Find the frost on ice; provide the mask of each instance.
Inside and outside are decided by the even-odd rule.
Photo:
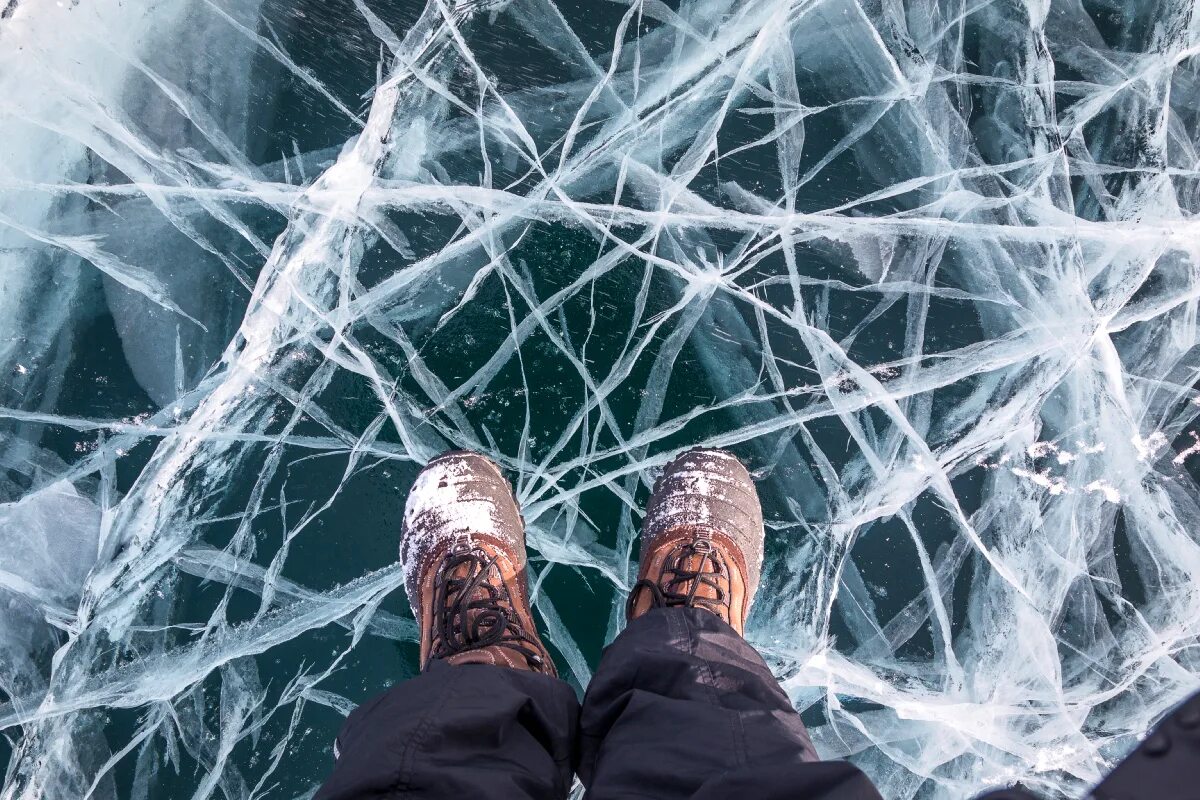
[[[420,464],[450,446],[485,450],[512,474],[528,520],[536,609],[565,676],[580,688],[620,623],[642,505],[658,467],[690,444],[732,447],[756,472],[770,524],[764,589],[748,630],[809,722],[820,753],[857,762],[890,798],[955,798],[1019,780],[1053,797],[1079,794],[1200,681],[1199,427],[1200,193],[1200,13],[1191,2],[761,0],[428,2],[229,0],[0,2],[0,715],[9,765],[0,798],[308,797],[329,766],[328,744],[350,708],[416,668],[415,634],[395,553],[403,496]]]

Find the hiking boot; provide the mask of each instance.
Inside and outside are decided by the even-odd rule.
[[[627,601],[627,618],[632,621],[653,607],[701,607],[719,616],[741,635],[760,576],[763,555],[764,529],[759,497],[747,469],[731,453],[713,449],[697,449],[684,453],[668,465],[656,483],[642,526],[641,562],[638,578]]]
[[[420,669],[425,670],[434,658],[453,664],[486,663],[556,676],[554,665],[537,633],[528,602],[524,523],[510,486],[492,460],[476,453],[455,450],[431,460],[418,476],[406,502],[400,550],[408,596],[420,630]]]

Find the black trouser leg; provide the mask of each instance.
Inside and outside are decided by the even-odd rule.
[[[1200,692],[1183,703],[1157,725],[1132,753],[1128,756],[1086,796],[1095,800],[1187,800],[1200,796],[1196,788],[1200,782]],[[987,794],[976,800],[1040,800],[1039,796],[1021,789],[1010,789]]]
[[[879,795],[863,774],[846,762],[819,762],[798,715],[758,654],[727,625],[702,609],[653,610],[637,620],[607,649],[580,712],[573,690],[561,680],[500,667],[433,663],[429,671],[386,692],[353,712],[338,737],[340,759],[314,800],[510,798],[517,800],[561,800],[571,788],[573,746],[579,733],[579,775],[589,787],[588,800],[679,800],[879,800]],[[1095,790],[1096,798],[1121,797],[1136,800],[1182,800],[1200,780],[1200,698],[1199,694],[1163,721],[1152,735]],[[1017,789],[987,795],[987,800],[1036,800],[1033,794]]]
[[[562,800],[572,786],[572,758],[579,708],[573,689],[561,680],[508,668],[474,664],[453,666],[435,660],[426,673],[400,684],[352,712],[338,738],[338,757],[334,770],[313,800],[357,800],[395,798],[430,800],[463,800],[467,798],[501,798],[517,800]]]
[[[580,777],[588,788],[588,800],[624,800],[631,798],[718,800],[737,798],[760,800],[881,800],[875,788],[858,769],[845,762],[819,762],[801,719],[757,652],[728,625],[707,610],[678,608],[653,610],[633,622],[607,649],[585,697],[580,723]]]

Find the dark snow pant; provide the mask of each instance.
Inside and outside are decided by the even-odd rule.
[[[759,655],[733,629],[708,612],[694,609],[653,610],[634,622],[607,648],[581,708],[570,685],[557,679],[490,665],[451,666],[435,661],[426,673],[403,683],[353,711],[338,738],[339,754],[333,773],[313,800],[385,800],[389,798],[555,800],[566,797],[576,772],[588,788],[587,800],[646,798],[662,800],[879,800],[879,793],[862,773],[846,762],[818,760],[803,724]],[[1166,718],[1090,795],[1098,800],[1194,800],[1200,780],[1200,697],[1199,693]],[[990,793],[977,800],[1039,800],[1036,794],[1017,788]]]
[[[1149,733],[1134,751],[1115,767],[1088,795],[1088,800],[1190,800],[1200,797],[1200,718],[1200,693],[1196,693],[1176,708]],[[991,793],[976,800],[1040,800],[1039,796],[1019,787]]]
[[[658,800],[881,800],[868,778],[847,762],[819,760],[798,714],[758,653],[721,619],[700,609],[655,609],[634,621],[606,650],[581,707],[571,687],[559,679],[488,665],[449,665],[435,661],[425,673],[399,685],[352,712],[340,735],[336,767],[314,800],[360,800],[374,798],[558,800],[567,796],[576,772],[588,790],[588,800],[651,798]]]

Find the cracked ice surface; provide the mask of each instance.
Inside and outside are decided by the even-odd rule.
[[[744,0],[566,2],[183,0],[156,2],[6,0],[0,9],[0,718],[10,756],[2,798],[308,797],[329,766],[328,744],[350,708],[416,669],[415,632],[395,558],[402,498],[422,462],[449,446],[483,449],[510,471],[526,510],[538,615],[565,677],[581,688],[620,624],[624,592],[636,570],[636,525],[657,468],[696,443],[733,448],[758,477],[769,527],[765,581],[747,633],[785,683],[823,756],[851,758],[892,798],[956,797],[1019,780],[1051,796],[1078,795],[1198,682],[1200,619],[1198,317],[1200,306],[1200,14],[1191,2]]]

